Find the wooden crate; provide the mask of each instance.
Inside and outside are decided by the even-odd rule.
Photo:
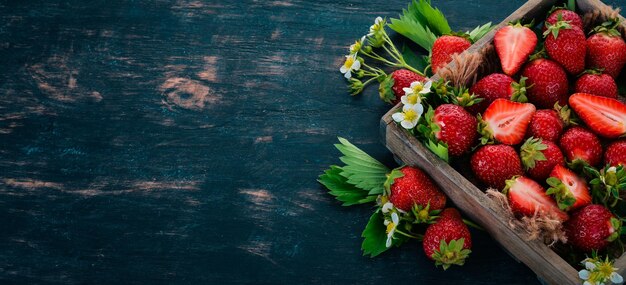
[[[569,264],[550,248],[540,241],[526,241],[524,233],[519,230],[511,229],[507,221],[501,217],[506,217],[501,208],[484,193],[452,166],[440,159],[421,144],[418,140],[396,124],[391,117],[401,107],[397,105],[381,118],[381,132],[384,143],[392,153],[406,164],[418,166],[426,171],[448,196],[466,215],[479,224],[512,255],[520,261],[524,263],[544,281],[550,284],[581,284],[577,270]],[[552,0],[530,0],[502,22],[492,31],[467,50],[466,54],[479,54],[483,57],[496,56],[492,43],[496,30],[510,22],[522,19],[527,22],[534,18],[536,23],[542,22],[550,8],[562,1]],[[577,8],[579,13],[583,14],[595,11],[611,11],[610,7],[597,0],[577,0]],[[626,277],[626,253],[614,262],[621,275]],[[476,69],[476,79],[495,71],[492,66],[482,66]],[[626,35],[626,24],[623,22],[620,28],[623,36]],[[435,75],[431,80],[438,81],[440,76]],[[463,172],[469,170],[456,168]]]

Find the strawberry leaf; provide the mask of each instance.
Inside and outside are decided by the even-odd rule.
[[[469,34],[470,40],[474,43],[477,41],[489,32],[495,28],[495,27],[494,25],[493,27],[491,22],[489,22],[481,26],[477,26],[476,28],[466,34]]]
[[[437,37],[442,35],[451,33],[451,29],[443,13],[438,9],[431,6],[429,0],[414,0],[409,5],[407,9],[404,9],[399,19],[391,19],[389,27],[398,33],[408,38],[425,49],[430,52],[433,44]]]
[[[347,179],[341,175],[343,171],[341,167],[332,165],[324,174],[319,176],[318,182],[325,186],[329,191],[328,193],[334,196],[339,201],[343,202],[342,206],[348,206],[367,203],[375,201],[377,196],[373,195],[368,195],[368,191],[358,188],[351,184],[347,183]]]
[[[363,255],[367,256],[374,257],[384,252],[388,249],[386,246],[387,235],[386,232],[386,227],[384,224],[384,218],[382,213],[378,209],[370,218],[368,223],[361,236],[364,238],[361,248],[362,246]]]
[[[407,64],[414,68],[418,70],[423,71],[426,69],[429,64],[429,57],[427,56],[420,56],[418,55],[414,52],[405,44],[402,48],[402,55]]]
[[[336,144],[335,146],[344,156],[340,157],[341,161],[347,165],[341,167],[342,171],[340,175],[346,178],[346,182],[364,190],[368,191],[370,195],[376,195],[384,193],[384,184],[387,179],[387,175],[390,171],[388,168],[378,161],[343,138],[339,137],[340,144]]]

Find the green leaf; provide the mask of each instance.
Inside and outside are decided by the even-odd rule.
[[[468,33],[470,37],[470,40],[474,43],[480,39],[489,32],[495,28],[495,27],[494,25],[493,27],[491,22],[490,22],[480,26],[478,26],[473,30],[469,32]]]
[[[384,252],[388,249],[386,246],[387,235],[386,232],[386,227],[384,224],[384,216],[378,209],[370,218],[368,223],[361,235],[364,239],[362,243],[362,247],[363,255],[367,256],[374,257]]]
[[[393,183],[394,183],[395,179],[405,176],[403,175],[405,174],[400,171],[401,167],[399,168],[393,169],[389,175],[388,174],[387,179],[384,184],[385,193],[388,197],[389,196],[391,192],[390,188]]]
[[[446,144],[440,142],[436,143],[431,140],[427,140],[429,141],[425,144],[425,146],[440,158],[446,162],[449,162],[449,157],[448,148]]]
[[[428,27],[438,36],[452,33],[449,25],[447,20],[443,14],[439,9],[432,7],[429,0],[414,0],[412,3],[413,11],[410,7],[409,10],[413,12],[412,14],[417,18],[419,22]]]
[[[346,178],[340,174],[344,171],[341,167],[332,165],[324,174],[319,176],[318,182],[325,186],[329,190],[329,194],[333,195],[339,201],[343,202],[342,206],[348,206],[373,202],[376,200],[377,196],[369,196],[368,192],[353,185],[348,183]]]
[[[339,159],[347,165],[341,167],[342,171],[340,175],[346,178],[346,182],[366,191],[371,195],[376,195],[384,193],[384,184],[387,178],[387,174],[391,171],[381,163],[343,138],[339,137],[340,144],[336,144],[335,147],[344,155]]]
[[[567,8],[571,11],[575,11],[576,1],[574,0],[568,0]]]
[[[396,32],[404,36],[414,42],[418,45],[426,50],[430,53],[433,45],[437,37],[428,27],[423,26],[419,23],[411,19],[401,16],[400,19],[396,19],[392,18],[390,24],[387,25]]]
[[[429,64],[428,59],[429,61],[429,56],[419,56],[415,53],[405,44],[402,48],[402,55],[407,64],[416,69],[420,71],[424,71],[427,67]]]

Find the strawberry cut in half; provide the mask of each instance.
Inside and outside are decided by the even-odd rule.
[[[536,34],[529,28],[518,23],[513,25],[509,25],[501,28],[496,32],[494,39],[495,48],[500,59],[502,68],[505,74],[512,76],[518,72],[522,66],[527,60],[529,56],[535,49],[538,40]]]
[[[591,203],[592,199],[589,189],[584,179],[583,179],[567,168],[561,165],[556,165],[552,171],[549,178],[545,181],[551,186],[546,193],[550,195],[553,195],[560,209],[567,211],[574,210],[585,206]]]
[[[528,103],[522,103],[514,102],[504,99],[496,99],[486,110],[483,116],[479,118],[479,131],[483,136],[480,143],[487,144],[493,139],[501,143],[509,145],[516,145],[522,142],[525,136],[527,128],[536,110],[535,105]]]
[[[530,217],[536,215],[536,214],[558,219],[564,221],[568,219],[568,215],[564,211],[560,210],[554,200],[551,199],[540,184],[529,178],[522,176],[517,176],[507,181],[504,191],[508,198],[512,210],[515,214]]]
[[[575,93],[569,99],[569,104],[590,129],[599,135],[608,138],[616,138],[626,134],[626,105],[618,100],[584,93]]]

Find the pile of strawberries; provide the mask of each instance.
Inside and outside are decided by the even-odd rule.
[[[506,26],[495,32],[494,43],[502,68],[502,73],[493,73],[481,79],[468,90],[472,101],[457,105],[463,98],[435,107],[433,117],[426,117],[426,124],[438,141],[446,144],[451,157],[471,154],[470,166],[478,181],[488,188],[498,189],[507,195],[511,209],[516,216],[546,216],[563,222],[569,244],[583,251],[602,250],[619,236],[621,221],[614,213],[613,209],[619,200],[619,190],[626,190],[626,138],[626,105],[618,99],[618,88],[615,80],[626,63],[626,44],[617,30],[618,21],[608,21],[589,32],[590,36],[584,31],[581,17],[572,11],[559,7],[552,10],[542,26],[544,40],[540,42],[533,28],[516,23]],[[398,71],[398,84],[410,84],[410,80],[424,80],[404,71]],[[435,67],[435,45],[433,52],[433,71]]]

